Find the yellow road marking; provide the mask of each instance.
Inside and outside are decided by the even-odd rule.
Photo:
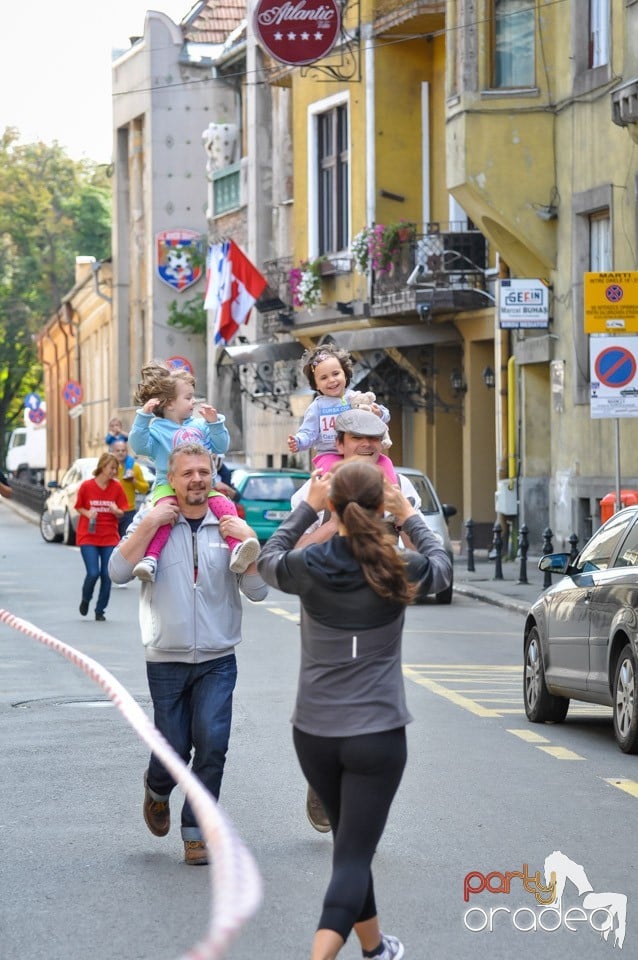
[[[513,729],[513,728],[506,731],[529,743],[549,743],[550,741],[536,732],[531,730],[519,729]]]
[[[537,749],[541,750],[557,759],[566,760],[585,760],[585,758],[570,750],[564,747],[544,746],[539,746]]]
[[[603,781],[625,792],[634,797],[638,798],[638,782],[631,780],[620,778],[610,778]]]
[[[483,707],[479,704],[451,690],[449,690],[437,683],[433,680],[422,676],[416,671],[412,670],[410,667],[404,666],[403,669],[404,676],[416,683],[425,687],[436,694],[480,717],[500,717],[500,712]]]

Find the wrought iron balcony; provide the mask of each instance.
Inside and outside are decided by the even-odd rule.
[[[387,271],[373,273],[371,306],[373,314],[403,312],[407,309],[419,309],[426,304],[430,314],[460,310],[480,309],[494,300],[486,289],[486,271],[488,267],[486,238],[477,230],[470,229],[459,223],[429,223],[424,233],[400,244]]]

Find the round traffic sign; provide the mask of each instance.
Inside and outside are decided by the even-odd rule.
[[[36,392],[32,392],[27,394],[24,400],[24,407],[32,410],[36,410],[40,407],[41,403],[41,397]]]
[[[595,371],[598,379],[602,385],[612,388],[620,388],[625,386],[635,378],[637,366],[635,356],[628,348],[619,345],[609,347],[601,351],[595,362]]]
[[[184,369],[193,376],[193,368],[191,362],[184,357],[176,355],[167,359],[166,363],[173,369]]]
[[[83,389],[80,383],[71,379],[65,385],[62,392],[64,402],[69,407],[74,407],[82,401],[83,395]]]
[[[622,286],[616,284],[612,284],[607,287],[605,291],[605,295],[608,301],[612,303],[616,303],[621,301],[623,297],[624,293]]]
[[[43,423],[46,417],[46,412],[42,407],[38,407],[34,409],[29,409],[28,416],[29,420],[36,425]]]

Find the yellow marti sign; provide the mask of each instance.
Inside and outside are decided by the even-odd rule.
[[[589,272],[584,274],[584,331],[590,334],[638,333],[638,270],[624,272]]]

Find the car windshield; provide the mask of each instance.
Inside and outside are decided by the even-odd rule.
[[[578,558],[576,565],[578,572],[590,572],[596,570],[605,570],[609,565],[613,554],[620,539],[626,533],[628,519],[626,515],[618,514],[609,520],[585,547]]]
[[[421,500],[421,511],[426,514],[434,514],[439,512],[438,504],[434,498],[433,491],[424,477],[417,474],[405,474],[415,488]]]
[[[290,500],[295,491],[303,485],[305,477],[274,476],[258,476],[249,478],[242,493],[242,499],[247,500],[276,501],[286,501]]]

